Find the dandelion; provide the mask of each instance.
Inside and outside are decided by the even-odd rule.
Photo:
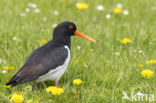
[[[124,10],[123,13],[124,15],[128,15],[129,13],[129,11],[128,10]]]
[[[145,78],[149,78],[153,76],[154,72],[149,69],[145,69],[147,70],[143,70],[141,73],[141,75]]]
[[[75,60],[74,63],[77,64],[81,61],[78,60]]]
[[[14,70],[16,68],[13,66],[4,66],[3,69],[6,70]]]
[[[59,95],[64,93],[64,90],[62,88],[58,88],[53,86],[51,86],[45,89],[47,90],[45,91],[50,92],[55,95]]]
[[[121,5],[120,3],[115,6],[118,8],[122,8],[122,3]]]
[[[145,64],[156,64],[156,60],[149,60],[145,62],[147,63]]]
[[[139,66],[140,68],[144,65],[142,64],[138,64],[138,68]]]
[[[112,11],[116,14],[118,14],[122,12],[122,9],[120,8],[116,8]]]
[[[98,11],[103,11],[104,9],[103,5],[98,5],[97,8]]]
[[[122,44],[127,44],[131,43],[131,39],[127,38],[125,38],[120,41]]]
[[[88,4],[84,3],[77,3],[76,5],[77,9],[82,10],[86,10],[88,8]]]
[[[16,68],[14,66],[10,66],[9,69],[14,70]]]
[[[51,93],[55,95],[59,95],[64,93],[64,90],[61,88],[58,88],[54,89]]]
[[[41,43],[41,45],[43,45],[47,43],[49,41],[45,40],[42,40]]]
[[[5,85],[2,87],[7,88],[11,88],[11,86],[9,85]]]
[[[30,99],[31,100],[27,100],[26,103],[30,103],[34,102]]]
[[[10,68],[6,66],[2,68],[5,70],[8,70]]]
[[[22,95],[18,94],[14,94],[11,96],[11,100],[15,103],[22,103],[22,102],[24,99]]]
[[[111,17],[110,13],[109,15],[108,13],[106,16],[107,19],[110,19]]]
[[[55,86],[51,86],[45,89],[47,90],[45,91],[50,92],[52,91],[57,88]]]
[[[60,14],[59,13],[56,9],[54,12],[54,16],[55,14],[56,16]]]
[[[74,79],[73,82],[73,84],[80,85],[82,82],[82,80],[78,79]]]

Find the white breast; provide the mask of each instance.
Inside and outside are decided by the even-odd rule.
[[[68,65],[70,58],[70,48],[69,50],[68,46],[65,45],[64,48],[66,48],[68,50],[68,54],[67,58],[64,63],[63,65],[57,67],[57,68],[50,71],[44,75],[39,77],[39,78],[35,81],[40,82],[47,80],[53,80],[58,81],[64,73]]]

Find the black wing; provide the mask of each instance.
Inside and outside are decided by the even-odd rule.
[[[68,55],[68,51],[64,46],[60,46],[56,48],[48,46],[44,46],[40,48],[35,50],[35,52],[34,50],[30,56],[29,56],[24,64],[21,68],[12,78],[6,85],[16,86],[23,83],[32,81],[38,79],[38,77],[49,72],[51,69],[55,69],[58,66],[62,65],[66,59]]]

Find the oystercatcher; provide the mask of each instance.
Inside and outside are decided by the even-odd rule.
[[[71,37],[71,36],[76,35],[80,36],[93,42],[97,42],[96,41],[89,37],[81,33],[76,29],[76,25],[74,23],[67,21],[65,21],[58,25],[54,30],[53,35],[53,39],[46,44],[39,48],[38,48],[32,52],[25,62],[24,64],[19,70],[6,85],[10,85],[12,87],[28,82],[32,81],[36,80],[34,81],[40,82],[48,80],[55,80],[55,84],[57,88],[58,86],[58,81],[61,77],[65,71],[68,65],[70,58]]]

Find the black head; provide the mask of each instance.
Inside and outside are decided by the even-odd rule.
[[[67,21],[63,22],[57,26],[54,30],[53,35],[53,41],[59,42],[59,43],[67,45],[70,45],[70,40],[71,42],[70,38],[71,36],[76,35],[80,36],[93,42],[97,42],[95,40],[83,34],[78,31],[75,24],[71,22]]]
[[[54,32],[53,36],[57,36],[55,35],[59,36],[58,35],[62,36],[65,35],[71,37],[69,36],[73,36],[76,30],[76,25],[73,23],[68,21],[64,21],[66,22],[63,22],[57,26],[54,30]]]

